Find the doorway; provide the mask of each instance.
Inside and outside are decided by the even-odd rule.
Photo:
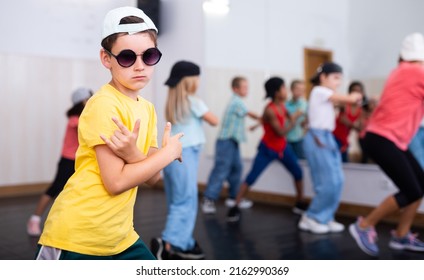
[[[309,95],[312,88],[312,83],[310,82],[310,78],[315,74],[317,69],[322,63],[327,62],[331,62],[332,60],[332,51],[319,49],[304,48],[304,66],[305,76],[306,94],[306,98],[309,99]]]

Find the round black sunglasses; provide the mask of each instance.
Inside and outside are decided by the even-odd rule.
[[[139,55],[138,55],[133,51],[129,49],[122,50],[118,55],[115,55],[109,51],[105,49],[105,51],[116,59],[119,65],[125,68],[127,68],[131,66],[136,62],[137,56],[141,56],[142,60],[146,65],[151,66],[155,65],[156,64],[160,61],[162,54],[157,48],[149,48],[143,53]]]

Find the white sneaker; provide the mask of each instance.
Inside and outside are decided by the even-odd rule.
[[[344,231],[345,227],[343,224],[339,223],[334,220],[331,221],[327,224],[329,228],[330,232],[332,232],[336,233]]]
[[[202,210],[204,214],[212,214],[216,213],[216,207],[214,201],[207,198],[203,198],[203,200],[201,206]]]
[[[235,205],[235,199],[227,198],[225,201],[225,205],[230,208],[234,207]]]
[[[253,206],[253,202],[250,200],[242,198],[238,206],[240,209],[244,209],[251,208]],[[227,198],[225,202],[225,205],[230,208],[234,207],[236,203],[235,199]]]
[[[319,223],[313,219],[309,218],[306,214],[303,214],[300,220],[298,225],[299,229],[306,231],[309,231],[316,234],[324,234],[330,232],[330,228],[328,225]]]
[[[27,225],[27,234],[30,236],[36,237],[41,235],[41,230],[40,225],[41,221],[41,217],[33,215],[32,215],[30,219],[28,220]]]

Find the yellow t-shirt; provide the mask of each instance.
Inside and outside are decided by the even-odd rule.
[[[155,110],[152,104],[139,96],[137,101],[126,96],[107,83],[88,101],[80,118],[78,127],[79,147],[76,154],[75,173],[68,181],[64,189],[56,199],[48,215],[39,243],[43,245],[62,249],[83,254],[103,256],[118,254],[132,245],[139,237],[133,226],[133,210],[137,192],[137,186],[121,194],[113,196],[107,192],[102,182],[96,157],[94,147],[105,143],[100,137],[101,133],[109,138],[118,128],[111,118],[115,115],[128,129],[132,130],[137,119],[141,120],[137,146],[146,155],[150,147],[157,147],[157,119]]]

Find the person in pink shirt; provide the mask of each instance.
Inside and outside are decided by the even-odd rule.
[[[75,154],[79,145],[78,140],[78,125],[79,117],[83,110],[86,102],[94,94],[90,89],[81,87],[74,91],[71,98],[73,105],[67,112],[68,120],[61,153],[61,157],[59,161],[56,175],[51,185],[39,199],[36,209],[27,222],[27,233],[31,236],[40,236],[41,232],[40,224],[42,215],[43,215],[46,209],[55,197],[62,191],[64,186],[69,178],[74,172],[75,158]]]
[[[379,252],[375,227],[379,221],[391,213],[400,212],[400,218],[396,229],[392,231],[392,236],[388,246],[392,249],[399,250],[408,250],[424,252],[424,243],[417,239],[417,235],[410,232],[414,217],[424,195],[424,171],[408,148],[409,143],[417,131],[424,115],[424,36],[419,33],[414,33],[407,36],[402,43],[399,64],[391,73],[387,80],[378,104],[370,118],[363,141],[365,150],[372,159],[393,182],[398,187],[398,192],[388,197],[365,217],[358,217],[357,221],[349,226],[349,230],[360,249],[371,256],[377,256]]]

